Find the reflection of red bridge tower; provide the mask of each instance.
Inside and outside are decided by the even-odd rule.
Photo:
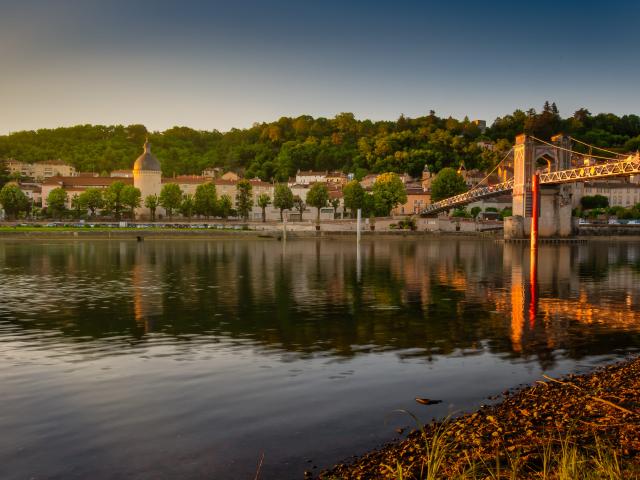
[[[612,272],[608,281],[618,288],[624,288],[629,292],[624,301],[609,303],[597,300],[599,287],[577,283],[577,272],[571,270],[572,249],[571,245],[542,245],[537,262],[533,262],[529,259],[531,252],[528,245],[506,243],[504,247],[503,254],[504,276],[511,279],[510,289],[506,292],[496,292],[494,298],[496,310],[502,312],[510,321],[510,338],[514,352],[521,352],[525,347],[528,338],[534,334],[538,342],[545,342],[550,348],[569,340],[568,324],[577,324],[589,329],[602,325],[608,330],[628,331],[636,328],[640,321],[640,312],[633,297],[635,275],[625,270]],[[539,296],[539,289],[552,294]]]

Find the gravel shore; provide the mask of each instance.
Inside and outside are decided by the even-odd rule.
[[[347,463],[339,464],[319,474],[321,479],[397,479],[448,478],[472,479],[489,478],[610,478],[631,479],[640,478],[640,358],[634,357],[627,361],[601,368],[587,375],[570,375],[561,379],[543,377],[533,385],[514,392],[504,392],[501,403],[450,420],[431,424],[410,433],[404,440],[390,444]],[[576,476],[564,476],[572,467]]]

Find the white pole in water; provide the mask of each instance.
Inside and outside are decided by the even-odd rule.
[[[283,214],[283,241],[286,241],[287,234],[286,225],[286,214]]]
[[[361,209],[357,209],[357,234],[356,257],[356,263],[357,281],[360,282],[361,278],[361,241],[360,243],[361,237]]]

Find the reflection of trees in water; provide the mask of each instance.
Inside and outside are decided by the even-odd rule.
[[[245,341],[270,348],[308,354],[319,351],[350,357],[359,351],[383,348],[397,349],[403,355],[427,357],[450,353],[468,354],[486,350],[514,357],[535,355],[543,365],[549,366],[558,348],[575,358],[640,344],[627,317],[634,316],[638,299],[628,292],[636,277],[623,263],[630,259],[623,243],[607,249],[586,245],[542,248],[539,269],[540,298],[536,320],[528,322],[528,253],[520,246],[469,239],[424,239],[416,240],[379,240],[362,243],[362,274],[358,280],[355,246],[352,240],[290,240],[284,248],[280,243],[264,240],[110,242],[80,242],[76,244],[1,246],[5,281],[30,275],[41,279],[43,291],[54,291],[57,283],[75,290],[56,313],[45,305],[31,305],[40,309],[38,319],[22,319],[17,305],[11,322],[25,329],[57,330],[74,341],[121,335],[141,342],[150,330],[176,337],[211,335]],[[620,261],[602,275],[603,263],[614,257]],[[605,311],[608,318],[589,321]],[[602,290],[603,282],[611,288]]]

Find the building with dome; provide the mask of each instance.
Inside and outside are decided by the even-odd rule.
[[[62,188],[67,194],[67,208],[72,208],[73,199],[90,188],[106,189],[116,182],[134,186],[141,191],[141,206],[134,211],[136,220],[150,220],[150,211],[144,204],[147,197],[154,194],[160,196],[163,186],[169,184],[176,184],[184,195],[195,195],[198,186],[207,183],[212,183],[216,188],[218,198],[224,195],[228,196],[234,208],[239,177],[237,175],[232,178],[213,178],[195,175],[182,175],[162,178],[161,164],[156,157],[152,154],[149,140],[144,143],[143,153],[135,160],[132,171],[122,170],[113,171],[109,177],[104,177],[97,174],[82,174],[74,176],[56,176],[46,179],[41,186],[42,206],[47,208],[47,198],[51,191],[57,188]],[[248,180],[252,184],[253,206],[250,216],[251,220],[262,220],[262,213],[261,208],[257,206],[257,199],[261,194],[265,193],[274,198],[274,185],[256,178]],[[279,210],[272,206],[265,213],[268,220],[279,220]],[[156,219],[161,220],[165,217],[167,211],[159,205],[156,209]],[[313,213],[309,209],[309,216]],[[175,216],[179,217],[178,211]]]
[[[133,167],[133,185],[141,191],[141,207],[137,208],[135,213],[137,219],[150,219],[150,210],[144,206],[145,199],[151,195],[160,195],[162,186],[162,175],[160,162],[157,159],[151,152],[151,146],[147,138],[144,145],[144,151],[136,160]],[[158,208],[155,215],[161,215],[165,213]]]

